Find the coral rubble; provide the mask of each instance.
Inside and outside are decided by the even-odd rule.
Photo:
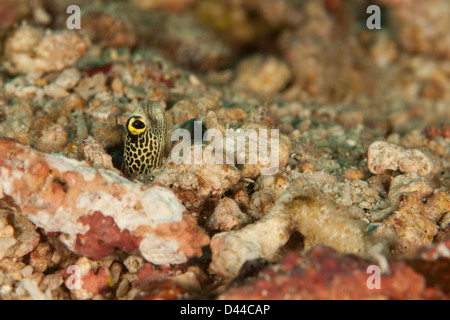
[[[450,69],[449,0],[374,0],[381,11],[380,30],[366,28],[368,2],[333,0],[248,0],[244,1],[176,0],[75,1],[80,8],[80,29],[68,28],[67,0],[2,0],[0,10],[0,300],[19,299],[119,299],[450,299]],[[149,174],[130,174],[124,168],[124,140],[130,129],[129,116],[143,100],[157,101],[168,119],[161,164]],[[134,117],[135,133],[154,123],[150,117]],[[376,281],[367,270],[380,270]],[[137,161],[145,160],[139,148]]]

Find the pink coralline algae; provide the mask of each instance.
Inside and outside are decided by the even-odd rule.
[[[195,218],[189,215],[176,197],[171,191],[156,185],[145,188],[140,184],[129,181],[114,172],[89,167],[86,163],[38,152],[9,139],[1,139],[0,144],[0,170],[2,178],[0,182],[0,192],[12,199],[23,215],[47,232],[60,233],[60,240],[71,250],[94,259],[100,259],[110,254],[117,248],[132,252],[137,251],[148,261],[156,264],[183,263],[192,256],[201,256],[201,248],[209,243],[209,238],[197,224]]]
[[[428,287],[425,278],[403,262],[390,262],[390,272],[380,274],[379,289],[376,288],[374,282],[369,278],[374,272],[368,269],[371,263],[359,257],[352,255],[341,255],[329,247],[315,247],[303,256],[292,253],[286,255],[282,261],[261,271],[256,278],[239,287],[233,287],[218,298],[222,299],[301,299],[305,300],[316,299],[447,299],[446,295],[438,289]]]

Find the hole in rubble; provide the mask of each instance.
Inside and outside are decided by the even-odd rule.
[[[53,182],[62,186],[64,193],[67,193],[68,188],[67,183],[59,178],[55,178],[54,177]]]
[[[304,240],[305,238],[300,232],[296,231],[291,234],[289,239],[283,246],[279,248],[277,254],[276,253],[276,258],[280,258],[280,259],[290,252],[295,252],[300,253],[304,248]]]
[[[112,157],[112,161],[114,168],[118,169],[118,170],[123,172],[124,157],[123,152],[124,154],[124,143],[120,144],[106,149],[106,152]]]

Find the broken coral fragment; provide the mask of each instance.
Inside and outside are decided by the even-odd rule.
[[[397,204],[403,196],[407,195],[413,192],[418,192],[422,198],[425,198],[433,193],[433,188],[430,181],[423,177],[418,176],[416,173],[411,172],[406,174],[400,175],[392,179],[389,190],[388,197],[392,205],[393,204]]]
[[[289,239],[290,231],[289,218],[285,208],[287,204],[292,200],[292,193],[286,192],[261,219],[239,230],[219,233],[214,235],[211,241],[212,261],[210,265],[210,271],[224,277],[236,276],[241,266],[248,260],[259,258],[271,259],[282,245]]]
[[[78,158],[85,160],[89,163],[101,168],[110,169],[115,170],[113,165],[112,158],[105,150],[100,142],[92,136],[88,136],[87,138],[82,141],[80,145],[77,146]]]
[[[11,247],[15,245],[17,241],[14,237],[14,228],[8,223],[6,214],[2,211],[0,214],[0,260],[4,258],[2,257],[8,256],[11,251]]]
[[[45,32],[42,29],[31,27],[26,24],[22,24],[19,28],[12,33],[6,40],[5,45],[5,58],[4,65],[9,73],[16,74],[34,72],[45,72],[60,71],[67,67],[72,66],[86,53],[88,44],[75,32],[70,30],[55,32],[49,30]]]
[[[428,288],[425,277],[418,273],[403,262],[390,262],[390,274],[380,274],[379,288],[376,287],[378,283],[368,276],[375,271],[368,267],[375,267],[371,263],[357,256],[340,254],[330,248],[320,246],[312,249],[304,255],[291,253],[284,257],[280,263],[267,267],[253,279],[240,286],[231,288],[220,296],[221,300],[246,299],[256,300],[265,299],[276,299],[307,300],[316,299],[320,300],[335,299],[339,300],[347,299],[446,299],[445,293],[436,288]]]
[[[217,205],[214,210],[213,214],[209,217],[206,223],[207,227],[212,230],[227,231],[238,229],[250,222],[250,217],[241,211],[237,203],[233,199],[225,197],[219,201]]]
[[[431,220],[427,216],[427,212],[433,210],[432,206],[424,205],[421,197],[419,193],[415,192],[406,197],[406,199],[400,203],[398,211],[396,211],[384,220],[375,230],[375,234],[382,236],[388,236],[393,233],[394,237],[393,243],[391,251],[410,255],[415,253],[418,248],[432,243],[434,237],[438,231],[438,226]]]
[[[344,207],[316,193],[303,193],[293,188],[281,195],[262,217],[255,222],[241,229],[215,234],[211,241],[212,261],[210,265],[210,272],[215,273],[222,277],[236,276],[240,268],[246,261],[259,258],[273,259],[278,251],[287,241],[294,232],[298,232],[304,237],[303,244],[307,249],[317,245],[326,245],[332,247],[339,252],[359,255],[365,257],[377,256],[385,251],[385,241],[366,233],[365,228],[367,224],[360,220],[354,220]]]
[[[129,251],[139,251],[146,260],[156,264],[185,263],[190,257],[202,255],[201,247],[209,243],[209,237],[197,225],[195,218],[185,213],[185,208],[171,191],[156,185],[148,187],[132,182],[111,171],[93,168],[86,163],[62,157],[39,153],[12,140],[0,139],[0,170],[2,177],[0,184],[0,192],[12,198],[23,214],[27,216],[32,222],[46,231],[62,233],[61,239],[69,249],[95,259],[99,259],[110,254],[117,248]]]
[[[368,152],[368,167],[370,171],[375,174],[380,174],[387,170],[399,171],[406,173],[412,172],[416,173],[420,176],[431,176],[440,172],[442,166],[438,159],[418,149],[409,149],[390,143],[382,141],[376,141],[370,145]]]
[[[380,3],[388,8],[390,22],[399,43],[405,50],[415,54],[420,54],[444,59],[450,57],[450,36],[447,31],[450,27],[450,22],[447,18],[450,10],[450,3],[446,0],[412,1],[384,0],[379,0]]]
[[[86,300],[91,299],[98,294],[104,293],[108,287],[111,276],[110,271],[106,268],[102,266],[95,272],[92,261],[85,257],[80,257],[75,264],[75,265],[63,270],[62,275],[66,277],[65,284],[70,290],[72,297],[77,300]],[[76,284],[76,280],[80,281],[80,283]],[[77,271],[73,267],[78,267]],[[75,271],[80,273],[75,275]]]
[[[343,206],[339,206],[335,202],[314,195],[298,196],[290,205],[288,209],[290,213],[294,228],[302,234],[305,238],[304,243],[306,249],[318,244],[330,246],[340,252],[356,254],[366,256],[368,244],[364,230],[366,223],[360,220],[351,219],[349,214]]]
[[[220,164],[207,164],[199,165],[194,163],[194,152],[191,152],[192,158],[191,163],[185,163],[177,164],[168,157],[161,168],[156,169],[151,173],[155,175],[154,182],[155,182],[172,189],[178,197],[188,209],[199,208],[208,197],[218,197],[225,193],[232,186],[238,182],[241,177],[240,171],[234,165]]]
[[[241,62],[237,69],[237,76],[235,81],[233,84],[237,91],[248,91],[265,96],[272,97],[277,93],[286,87],[292,76],[291,71],[285,62],[272,56],[265,57],[260,55],[255,55]]]

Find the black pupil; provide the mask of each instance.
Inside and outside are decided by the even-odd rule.
[[[145,128],[145,124],[141,121],[139,120],[135,120],[132,124],[132,126],[136,129],[141,129]]]

